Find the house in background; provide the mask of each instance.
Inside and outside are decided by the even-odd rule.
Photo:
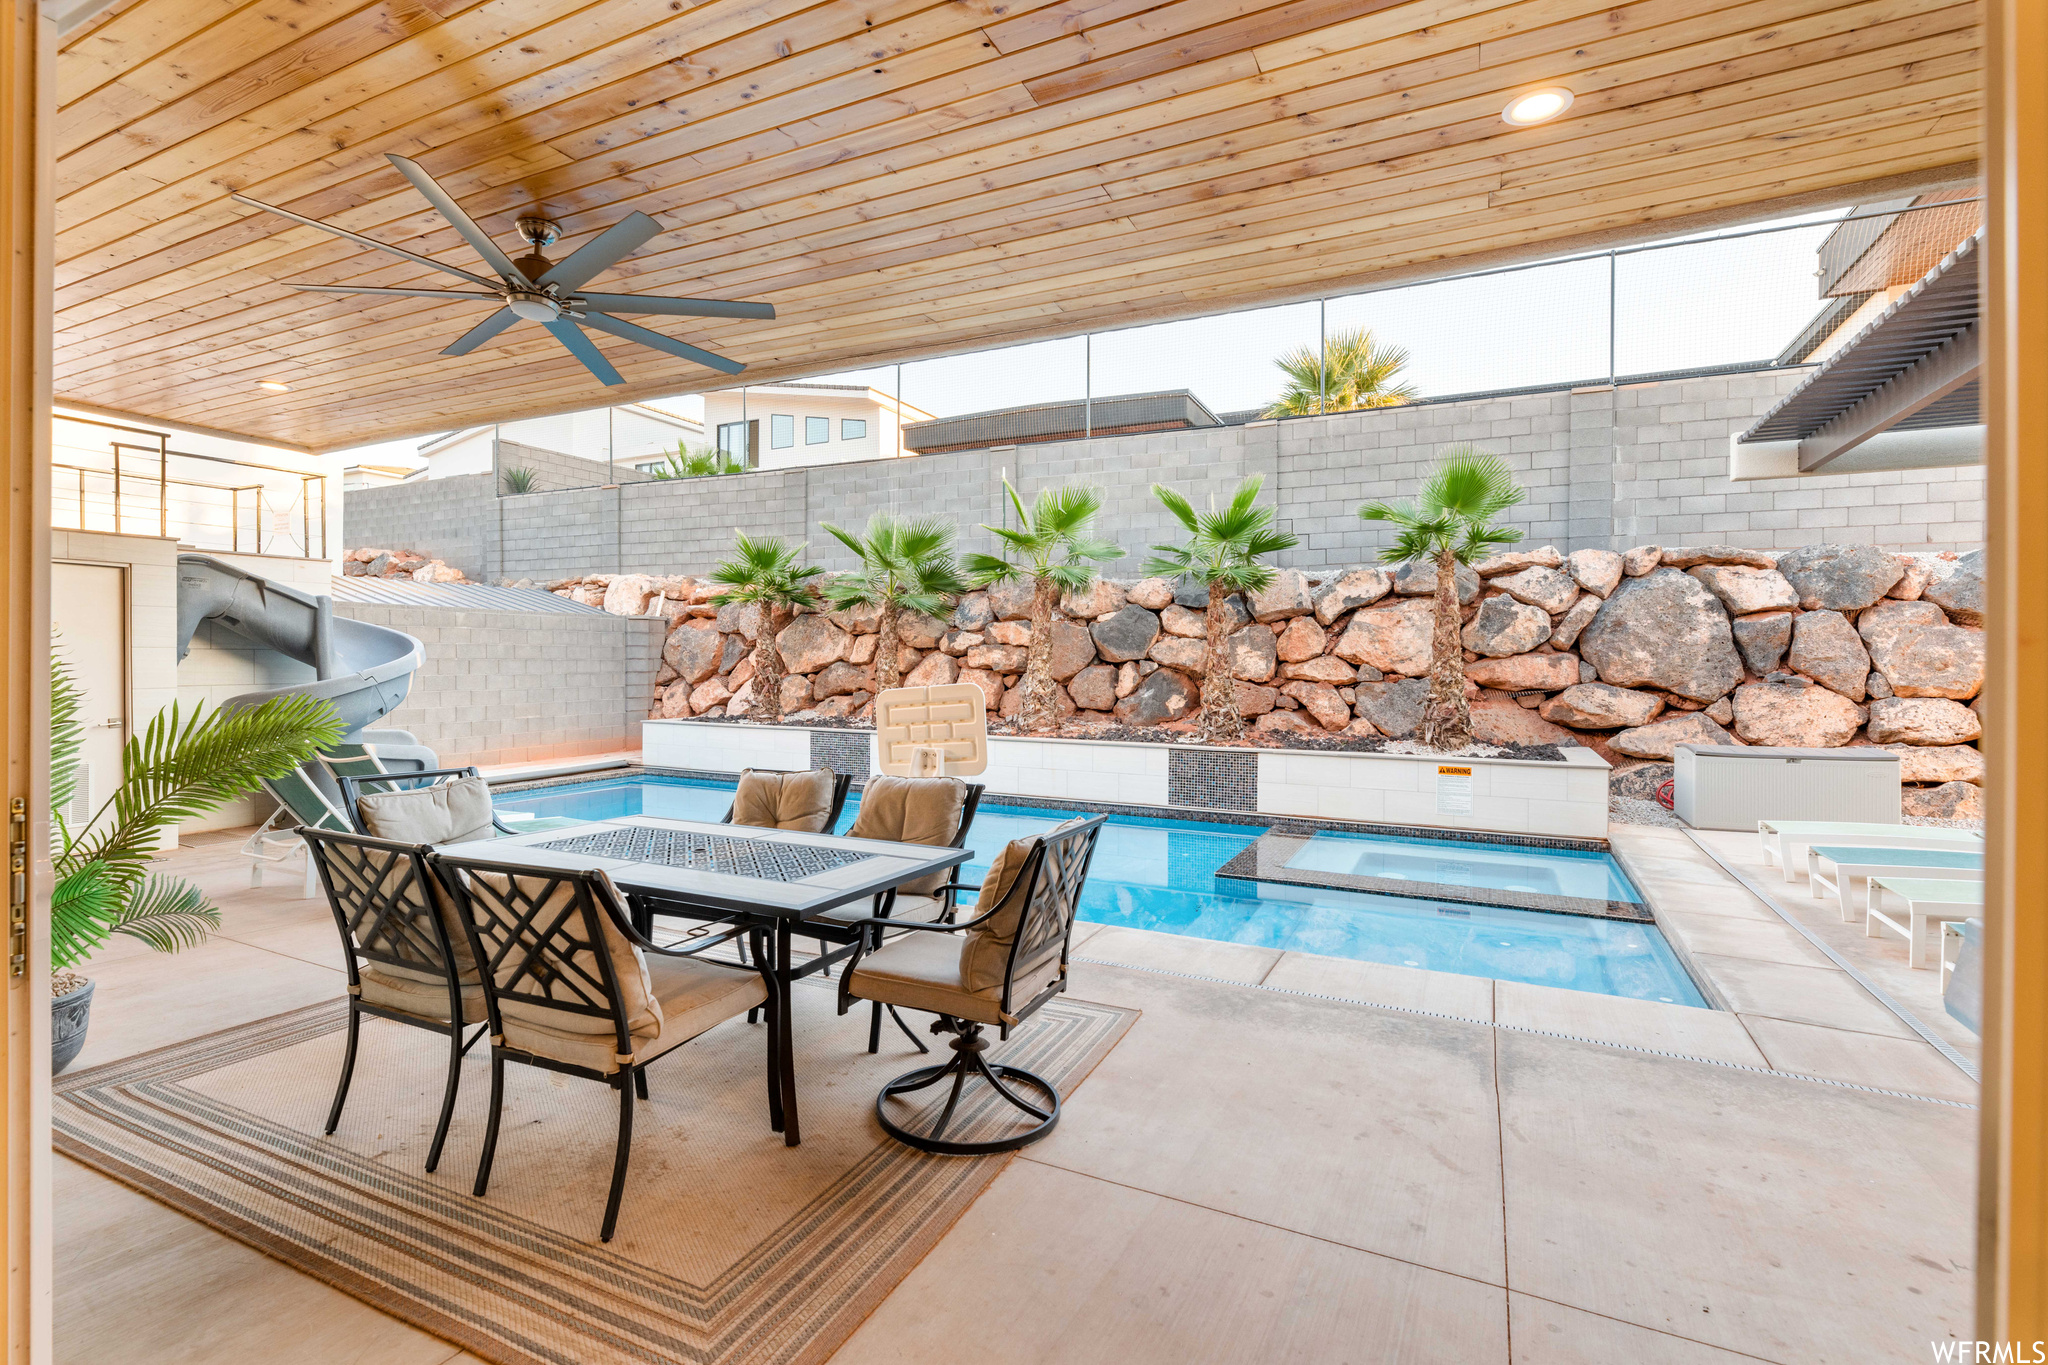
[[[684,445],[696,450],[708,444],[704,424],[682,413],[645,403],[592,409],[547,417],[459,429],[431,439],[418,448],[430,479],[521,470],[532,472],[525,491],[582,487],[645,479],[666,465],[668,456]]]
[[[1218,415],[1185,388],[1017,406],[906,424],[903,441],[911,453],[928,454],[998,446],[1235,425],[1257,416],[1256,410]]]
[[[712,432],[718,450],[744,457],[749,467],[769,469],[854,462],[914,454],[901,437],[904,425],[930,420],[933,416],[870,386],[795,383],[725,389],[704,394],[706,428]]]
[[[426,467],[416,466],[363,463],[347,465],[342,472],[342,488],[345,493],[361,488],[380,487],[426,477]]]

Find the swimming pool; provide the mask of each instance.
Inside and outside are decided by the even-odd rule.
[[[1079,914],[1082,920],[1216,940],[1705,1008],[1706,1002],[1654,924],[1219,878],[1214,873],[1266,831],[1260,826],[1118,815],[1111,815],[1100,839]],[[1315,858],[1336,864],[1322,869],[1502,889],[1547,889],[1589,898],[1640,899],[1611,857],[1582,851],[1349,834],[1332,837]],[[731,784],[645,773],[498,794],[500,814],[605,819],[640,814],[716,822],[730,805]],[[968,841],[978,854],[962,875],[972,883],[1006,841],[1050,828],[1074,812],[984,801]],[[848,830],[859,805],[857,792],[849,801],[836,832]]]

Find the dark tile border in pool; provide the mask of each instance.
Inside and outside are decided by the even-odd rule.
[[[1309,842],[1308,834],[1274,831],[1260,837],[1216,870],[1220,878],[1392,896],[1480,907],[1516,909],[1654,924],[1654,916],[1648,906],[1636,902],[1547,895],[1503,889],[1483,889],[1327,872],[1304,872],[1287,867],[1288,861]]]
[[[1605,853],[1610,852],[1607,840],[1367,823],[1325,819],[1309,821],[1293,816],[1266,816],[1253,812],[1189,806],[1182,808],[1088,801],[1061,797],[995,793],[986,798],[989,802],[1092,814],[1117,814],[1148,819],[1184,819],[1260,827],[1280,833],[1310,833],[1319,830],[1463,843],[1485,843],[1509,846]],[[734,781],[734,773],[636,765],[527,781],[509,779],[491,784],[495,790],[510,792],[583,784],[645,774],[726,783]]]

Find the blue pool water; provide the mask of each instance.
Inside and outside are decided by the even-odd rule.
[[[1214,872],[1265,831],[1256,826],[1112,815],[1099,840],[1079,918],[1208,939],[1701,1007],[1705,1001],[1654,925],[1574,915],[1449,905],[1426,900],[1221,879]],[[1372,836],[1324,835],[1299,853],[1332,861],[1328,870],[1603,899],[1640,899],[1606,854]],[[716,822],[730,805],[731,785],[711,781],[641,774],[499,795],[500,814],[605,819],[640,814]],[[1013,839],[1048,829],[1073,813],[985,801],[968,840],[977,853],[963,877],[977,881],[994,852]],[[849,802],[837,832],[846,833],[859,806],[857,793]]]

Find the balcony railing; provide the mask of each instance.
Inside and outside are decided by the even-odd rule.
[[[51,525],[55,528],[174,538],[191,548],[313,559],[329,558],[327,480],[323,475],[220,456],[173,449],[167,435],[88,419],[59,416],[54,422]]]

